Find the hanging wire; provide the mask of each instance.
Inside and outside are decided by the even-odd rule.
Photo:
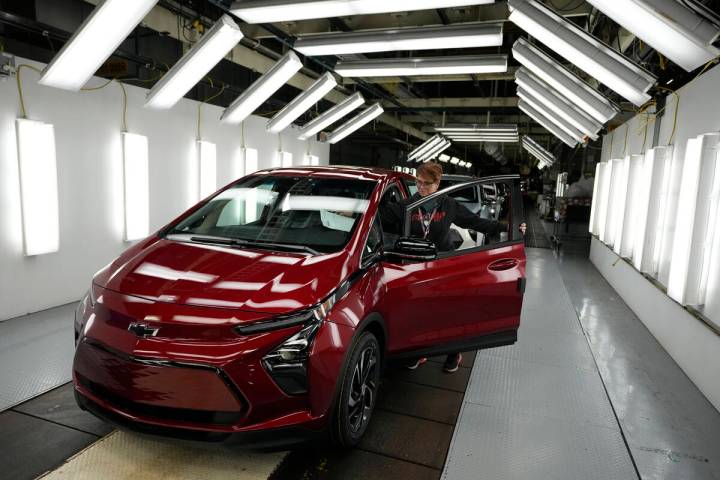
[[[42,74],[41,70],[31,65],[25,64],[19,64],[16,70],[16,80],[21,110],[22,118],[27,118],[27,113],[25,105],[23,91],[22,89],[21,72],[23,68],[27,68],[32,70],[40,74]]]
[[[670,137],[668,141],[668,146],[672,146],[676,132],[678,114],[680,101],[680,95],[674,90],[663,87],[656,87],[659,89],[670,92],[674,95],[676,99],[673,126]]]
[[[201,101],[198,105],[197,128],[197,139],[200,140],[201,138],[201,113],[202,107],[205,103],[210,101],[216,98],[222,94],[226,88],[227,85],[223,82],[221,89],[215,94],[208,97]],[[212,87],[214,87],[213,81],[208,76],[208,79]]]

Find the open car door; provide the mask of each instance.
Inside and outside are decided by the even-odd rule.
[[[523,299],[526,261],[523,236],[518,227],[524,221],[519,175],[484,178],[452,186],[414,202],[404,209],[403,237],[409,238],[411,217],[425,204],[449,195],[454,197],[463,190],[485,185],[502,186],[508,194],[501,198],[499,220],[505,227],[500,234],[484,234],[456,225],[452,226],[452,247],[426,260],[413,259],[409,255],[405,260],[386,255],[382,264],[385,287],[385,294],[380,306],[387,323],[390,355],[400,357],[443,354],[511,344],[516,341]]]

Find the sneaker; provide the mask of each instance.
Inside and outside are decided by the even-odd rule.
[[[458,370],[461,364],[462,360],[462,355],[459,353],[454,355],[448,355],[448,356],[443,366],[443,371],[448,373],[452,373]]]
[[[409,370],[414,370],[416,369],[427,361],[427,357],[421,357],[416,361],[412,363],[408,364],[405,365],[405,368]]]

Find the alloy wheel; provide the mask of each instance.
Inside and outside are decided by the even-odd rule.
[[[377,384],[375,372],[378,367],[377,351],[374,345],[369,345],[362,351],[354,368],[350,388],[348,403],[348,420],[353,433],[360,431],[366,426],[369,421],[373,409],[377,388]]]

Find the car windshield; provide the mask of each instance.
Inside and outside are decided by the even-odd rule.
[[[311,252],[330,252],[339,250],[346,245],[360,219],[367,209],[370,196],[377,182],[361,179],[302,177],[271,175],[257,175],[244,178],[234,185],[210,199],[208,203],[186,218],[171,227],[166,234],[180,240],[227,242],[232,239],[237,244],[272,249],[305,250]]]

